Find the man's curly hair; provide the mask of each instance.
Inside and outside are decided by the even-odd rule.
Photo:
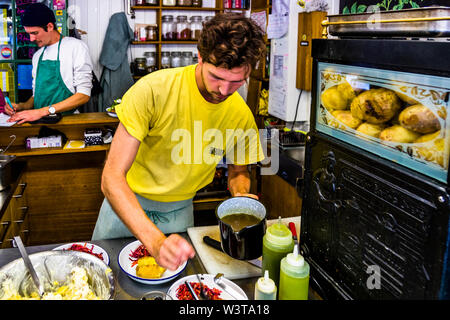
[[[207,62],[217,67],[229,69],[246,65],[250,65],[254,69],[260,59],[264,57],[266,52],[266,45],[264,39],[264,34],[260,27],[252,20],[240,14],[232,13],[222,13],[215,16],[210,20],[205,22],[197,46],[198,50],[203,62]]]

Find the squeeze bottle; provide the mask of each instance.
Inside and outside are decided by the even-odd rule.
[[[282,259],[280,267],[280,277],[279,296],[279,300],[308,300],[309,276],[310,268],[309,264],[305,261],[303,256],[298,253],[298,246],[295,246],[293,253],[288,254],[285,258]]]
[[[260,277],[257,281],[255,286],[255,290],[254,299],[257,300],[276,300],[277,289],[273,280],[269,278],[269,271],[265,269],[264,277]]]
[[[281,218],[280,216],[278,222],[268,227],[263,238],[262,269],[262,276],[268,270],[271,279],[275,282],[275,286],[279,288],[280,261],[289,253],[292,252],[294,246],[294,242],[292,238],[292,234],[288,227],[281,222]]]

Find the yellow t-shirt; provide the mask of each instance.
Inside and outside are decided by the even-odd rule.
[[[240,95],[236,92],[224,101],[218,104],[209,103],[201,95],[195,81],[195,64],[187,67],[167,69],[154,72],[142,78],[126,92],[120,105],[116,106],[116,111],[121,122],[130,134],[141,142],[135,161],[127,174],[127,181],[133,191],[148,199],[165,202],[186,200],[195,196],[196,191],[210,183],[213,179],[217,164],[226,156],[226,163],[241,165],[251,164],[265,159],[260,143],[258,132],[252,113]]]

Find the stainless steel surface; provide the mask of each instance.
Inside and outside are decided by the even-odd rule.
[[[348,14],[332,15],[328,16],[329,27],[328,32],[334,36],[373,36],[422,37],[450,37],[450,7],[426,7],[428,8],[407,9],[396,11],[383,11],[375,13]],[[426,19],[430,19],[430,21],[422,21]]]
[[[118,256],[121,249],[126,245],[136,240],[135,238],[122,238],[118,239],[112,239],[104,240],[90,241],[88,242],[98,245],[108,252],[110,259],[110,267],[113,271],[115,282],[115,291],[114,300],[140,300],[144,295],[150,291],[160,291],[167,292],[170,287],[176,280],[195,273],[194,268],[202,273],[206,273],[202,264],[197,255],[189,261],[184,271],[174,280],[158,285],[147,285],[139,283],[129,278],[125,273],[121,271],[118,262]],[[254,285],[259,277],[251,277],[251,278],[231,280],[236,284],[243,289],[249,299],[253,299],[254,295]],[[20,257],[20,254],[15,247],[6,249],[0,249],[0,267]],[[62,244],[62,243],[52,244],[26,247],[29,254],[52,249]],[[180,234],[190,242],[187,232]]]
[[[21,239],[19,236],[15,236],[14,240],[16,243],[23,260],[30,274],[34,284],[38,290],[39,296],[42,297],[44,293],[44,288],[42,282],[40,281],[38,276],[32,264],[28,255]]]
[[[55,282],[59,284],[65,284],[67,280],[70,276],[75,266],[81,267],[86,270],[92,290],[100,299],[106,300],[114,298],[115,290],[115,278],[114,274],[106,264],[95,256],[84,252],[73,251],[51,250],[55,245],[27,247],[27,251],[30,259],[46,291],[53,291]],[[14,248],[0,250],[0,284],[4,284],[7,279],[11,279],[11,283],[8,287],[9,291],[17,291],[22,297],[31,297],[36,290],[17,249]],[[0,299],[5,295],[3,286],[0,286]]]
[[[232,288],[228,286],[222,281],[224,276],[222,273],[218,273],[214,278],[214,282],[218,285],[226,292],[237,300],[246,300],[245,298],[240,295],[237,291]]]
[[[0,191],[4,190],[9,187],[12,182],[12,163],[16,157],[16,156],[12,155],[8,155],[0,154]]]

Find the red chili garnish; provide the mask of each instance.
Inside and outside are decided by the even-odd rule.
[[[72,244],[70,248],[63,250],[68,250],[79,251],[83,252],[88,253],[97,257],[102,260],[103,260],[103,258],[102,253],[95,253],[93,252],[94,244],[90,249],[87,247],[87,243],[86,242],[83,246],[78,244]]]
[[[188,288],[187,288],[186,284],[182,283],[178,288],[176,293],[176,297],[180,300],[194,300]],[[220,297],[221,291],[218,289],[214,288],[210,289],[207,285],[203,284],[203,287],[209,300],[222,300]],[[191,285],[195,293],[196,293],[198,297],[200,294],[201,287],[200,283],[196,282],[190,282]]]
[[[142,257],[149,256],[151,256],[147,249],[141,244],[140,246],[130,253],[129,258],[132,262],[131,266],[133,267],[134,266],[138,263],[138,259]]]

